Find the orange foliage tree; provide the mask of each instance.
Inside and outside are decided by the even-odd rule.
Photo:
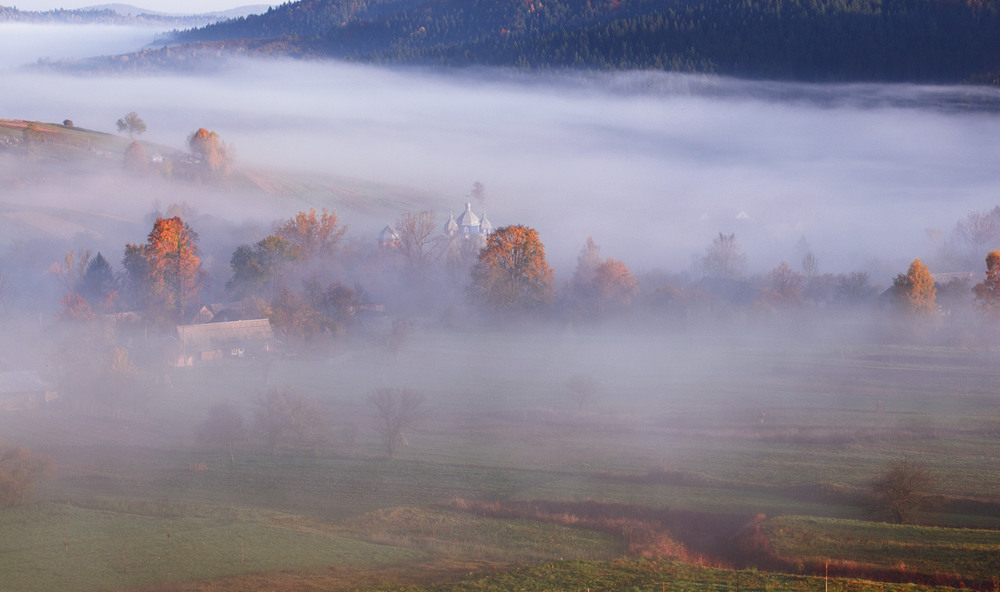
[[[469,288],[470,295],[485,307],[498,312],[538,308],[550,302],[553,297],[553,271],[546,262],[544,248],[536,230],[520,225],[499,228],[488,237],[486,246],[481,250],[477,262],[472,271],[472,283]]]
[[[638,292],[638,283],[626,265],[617,259],[610,258],[603,261],[598,267],[595,273],[593,283],[595,296],[601,310],[606,310],[610,307],[627,307]]]
[[[228,175],[230,171],[231,147],[225,144],[217,133],[204,128],[200,128],[188,137],[188,143],[193,154],[201,159],[202,163],[213,173],[224,175]]]
[[[907,274],[898,274],[893,283],[895,302],[902,308],[908,312],[920,315],[929,315],[935,313],[937,309],[934,280],[926,266],[919,259],[915,259],[910,265]]]
[[[186,307],[196,298],[204,279],[197,247],[198,238],[196,233],[178,217],[157,219],[144,245],[127,244],[124,262],[128,281],[135,292],[140,292],[138,303],[145,308],[150,317],[167,322],[176,322],[183,318]]]
[[[588,314],[603,313],[628,307],[638,292],[638,282],[624,263],[615,259],[602,259],[599,254],[600,247],[589,237],[578,258],[578,265],[571,283],[572,294],[577,304]]]
[[[289,252],[294,259],[307,259],[318,256],[327,256],[333,253],[346,231],[346,227],[340,225],[337,214],[324,208],[319,215],[313,207],[309,212],[300,211],[296,216],[279,225],[276,230],[274,235],[289,242]]]
[[[975,296],[976,302],[982,312],[992,317],[1000,317],[1000,250],[993,250],[986,256],[986,264],[987,268],[984,281],[975,285],[973,289]]]

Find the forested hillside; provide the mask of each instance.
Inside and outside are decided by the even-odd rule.
[[[638,68],[726,74],[748,77],[825,81],[896,81],[927,82],[990,81],[1000,65],[1000,1],[996,0],[800,0],[687,1],[616,0],[599,2],[583,0],[368,0],[302,0],[251,16],[177,34],[177,41],[280,40],[257,51],[307,53],[379,63],[430,63],[450,65],[493,65],[540,68],[569,67],[612,69]]]

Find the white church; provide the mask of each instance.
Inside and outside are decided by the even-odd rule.
[[[466,202],[465,211],[456,219],[451,212],[443,230],[446,237],[451,241],[458,239],[477,241],[480,246],[484,246],[487,238],[494,230],[493,226],[487,219],[485,213],[480,217],[472,212],[471,203]],[[400,237],[397,230],[389,223],[381,231],[378,238],[379,246],[383,248],[395,248],[399,246]]]

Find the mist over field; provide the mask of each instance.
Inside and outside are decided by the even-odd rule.
[[[11,92],[1,99],[5,116],[46,121],[74,120],[78,126],[111,132],[118,116],[137,110],[150,127],[143,139],[183,148],[184,138],[197,127],[211,128],[236,147],[240,166],[287,167],[411,187],[440,199],[439,219],[460,211],[475,180],[487,188],[486,214],[495,225],[522,223],[538,229],[557,273],[568,274],[585,239],[592,235],[608,255],[622,260],[639,272],[660,268],[684,272],[718,232],[735,232],[748,257],[749,271],[758,272],[801,257],[794,247],[804,237],[826,272],[870,269],[877,284],[912,259],[934,252],[928,229],[947,230],[967,212],[994,206],[999,183],[995,139],[1000,127],[995,89],[866,85],[795,85],[649,72],[606,74],[564,73],[521,74],[490,70],[431,71],[416,69],[393,70],[338,63],[269,61],[232,63],[212,75],[69,76],[16,70],[6,75]],[[355,232],[372,236],[384,222],[377,219],[353,221]],[[385,223],[399,212],[385,211]]]
[[[25,493],[1,489],[0,548],[0,587],[22,590],[241,588],[359,590],[509,573],[510,566],[596,566],[613,559],[665,560],[671,574],[643,583],[577,578],[567,585],[505,583],[496,589],[680,589],[673,566],[720,566],[748,578],[783,570],[811,586],[823,575],[960,586],[986,592],[995,588],[997,530],[1000,526],[997,332],[973,301],[970,274],[927,300],[930,273],[907,277],[911,291],[879,296],[919,256],[933,272],[966,271],[982,278],[982,247],[1000,234],[1000,93],[994,88],[799,84],[653,72],[523,72],[493,69],[378,68],[337,62],[230,59],[211,72],[68,75],[36,61],[135,50],[153,38],[149,30],[0,26],[0,451],[0,479],[21,478]],[[380,230],[407,212],[433,211],[435,232],[468,201],[496,227],[520,224],[537,229],[556,280],[509,310],[470,288],[477,241],[427,241],[425,260],[397,244],[376,245]],[[868,519],[885,520],[871,483],[901,459],[934,474],[926,490],[938,505],[909,508],[939,536],[922,548]],[[969,258],[941,255],[957,222],[974,211],[995,226]],[[700,262],[719,233],[733,233],[747,262],[717,274]],[[223,150],[199,152],[187,139],[200,127],[217,133]],[[133,110],[148,126],[135,145],[115,127]],[[337,210],[340,225],[307,219],[309,208]],[[600,248],[584,257],[577,259],[590,236]]]

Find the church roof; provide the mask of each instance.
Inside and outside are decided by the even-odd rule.
[[[456,223],[461,227],[478,227],[480,224],[480,220],[471,210],[471,203],[467,202],[465,210]]]
[[[484,234],[488,234],[493,231],[493,227],[491,223],[487,219],[485,213],[484,213],[480,221],[480,232]]]
[[[450,212],[449,218],[445,225],[444,229],[446,234],[454,234],[458,229],[458,225],[455,220],[454,216]]]

